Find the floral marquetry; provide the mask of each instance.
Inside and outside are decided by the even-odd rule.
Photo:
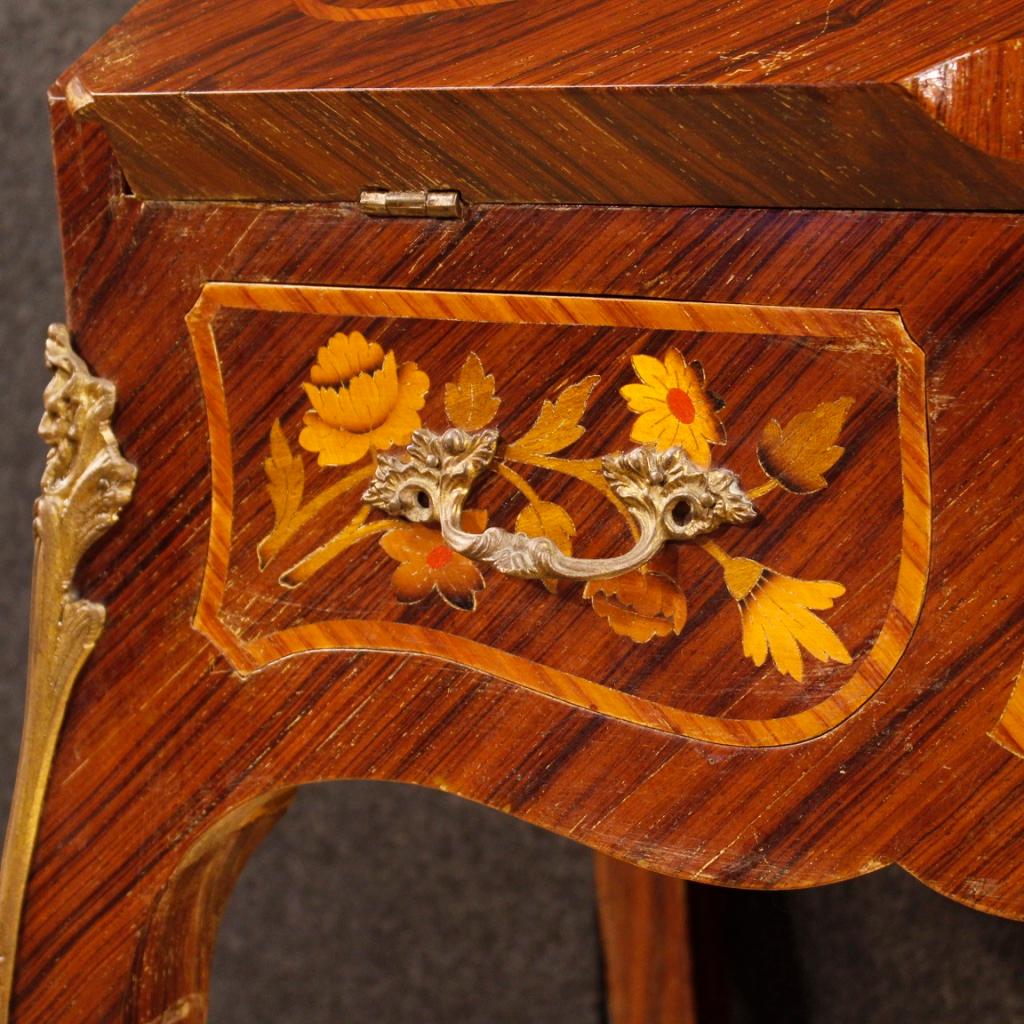
[[[481,429],[491,424],[497,414],[501,401],[496,395],[495,378],[486,373],[478,356],[471,352],[463,364],[457,379],[446,384],[444,390],[445,412],[450,423],[454,426],[473,431]]]
[[[621,390],[632,412],[638,415],[629,434],[634,441],[654,443],[660,450],[679,445],[700,465],[709,466],[712,460],[711,445],[723,445],[726,441],[725,430],[717,412],[722,403],[705,388],[704,369],[699,362],[688,363],[676,349],[670,349],[661,360],[644,354],[633,356],[632,364],[640,383],[625,385]]]
[[[244,674],[303,651],[384,649],[456,662],[534,691],[652,728],[714,742],[769,745],[809,738],[842,724],[882,686],[916,620],[924,581],[919,545],[927,538],[927,480],[919,475],[921,440],[919,355],[892,314],[713,306],[668,302],[213,284],[190,319],[216,438],[233,430],[216,412],[231,405],[247,373],[248,347],[231,332],[237,309],[282,355],[278,393],[297,387],[305,403],[283,401],[263,433],[264,463],[232,463],[229,449],[215,442],[214,543],[233,547],[227,574],[211,561],[195,623]],[[871,493],[849,464],[858,416],[888,421],[887,474],[874,474]],[[671,521],[662,553],[643,547],[645,480],[678,480],[686,501],[664,508]],[[264,495],[263,511],[231,526],[229,473]],[[842,540],[796,558],[793,532],[847,523]],[[453,535],[439,516],[448,487],[471,502]],[[797,385],[781,404],[764,385],[784,367]],[[543,566],[599,566],[597,578],[548,576]],[[630,544],[646,553],[629,570],[609,568]],[[518,369],[526,362],[546,387],[524,392]],[[880,522],[869,531],[858,512],[870,501],[880,510]],[[716,503],[736,513],[703,523]],[[572,345],[579,355],[568,365],[558,354]],[[871,348],[860,343],[866,330],[881,339]]]
[[[800,682],[804,675],[802,649],[820,661],[833,661],[850,665],[851,656],[839,637],[815,612],[830,609],[845,592],[843,585],[832,581],[805,580],[779,574],[749,559],[730,558],[719,550],[713,553],[722,563],[726,586],[739,607],[742,624],[743,653],[758,666],[764,665],[769,655],[776,668]]]
[[[764,472],[790,492],[801,494],[812,493],[827,486],[826,474],[843,455],[844,449],[836,443],[852,403],[849,398],[819,404],[815,409],[797,414],[783,427],[774,418],[765,426],[758,449],[758,457]]]
[[[304,417],[305,427],[299,437],[299,444],[307,450],[316,453],[321,466],[342,466],[358,462],[370,452],[406,443],[420,424],[419,411],[423,406],[430,379],[411,362],[398,364],[394,352],[384,352],[380,345],[368,342],[358,331],[348,335],[337,333],[319,353],[310,373],[310,382],[303,385],[312,408]]]
[[[645,643],[655,637],[665,637],[682,633],[687,617],[687,605],[685,594],[674,580],[656,573],[638,570],[614,579],[589,582],[584,587],[584,597],[591,601],[595,611],[606,620],[612,630],[639,643]]]
[[[453,607],[466,611],[475,610],[477,594],[485,585],[484,578],[475,563],[448,547],[438,531],[422,525],[413,524],[392,529],[380,539],[380,547],[399,563],[391,579],[397,599],[408,604],[422,601],[434,591]],[[487,513],[482,510],[467,510],[463,515],[462,528],[475,533],[481,533],[487,524]]]

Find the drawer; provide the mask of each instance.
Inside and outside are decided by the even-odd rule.
[[[117,434],[140,473],[132,505],[80,569],[112,623],[77,685],[71,736],[102,736],[113,700],[144,709],[138,725],[187,714],[193,741],[215,751],[225,798],[330,778],[382,778],[434,786],[491,805],[645,866],[705,881],[768,887],[823,884],[896,860],[941,891],[1000,913],[1017,914],[1018,866],[1001,854],[1020,825],[1012,798],[1022,777],[1020,584],[1024,563],[1012,496],[1022,454],[1013,434],[1021,378],[1013,342],[1024,306],[1017,254],[1023,232],[1018,215],[772,210],[471,206],[454,219],[379,218],[331,205],[164,203],[106,195],[69,220],[74,340],[94,371],[118,383]],[[623,514],[601,460],[633,449],[679,447],[698,473],[723,468],[757,513],[688,540],[670,540],[629,573],[586,580],[523,577],[452,550],[431,518],[413,522],[366,499],[375,475],[454,430],[496,436],[465,497],[466,529],[547,535],[560,555],[592,561],[629,555],[644,521]],[[968,857],[994,881],[979,890]]]
[[[917,623],[927,583],[931,519],[923,357],[897,313],[595,297],[213,282],[206,286],[188,321],[209,419],[214,501],[210,545],[196,625],[244,675],[308,652],[387,650],[458,663],[575,706],[651,729],[738,746],[774,746],[809,740],[839,726],[875,695],[899,661]],[[375,472],[384,485],[411,441],[421,460],[454,458],[468,438],[481,438],[495,430],[498,446],[460,506],[465,531],[504,530],[503,547],[541,535],[595,578],[568,580],[543,565],[514,568],[462,553],[442,538],[436,508],[423,523],[367,501]],[[678,506],[667,515],[687,519],[706,497],[724,504],[693,538],[670,539],[626,573],[602,561],[629,553],[644,521],[613,487],[624,486],[601,459],[629,449],[650,458],[681,453]],[[650,475],[636,469],[624,485],[656,490]]]

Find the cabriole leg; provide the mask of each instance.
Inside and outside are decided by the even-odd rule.
[[[604,959],[608,1024],[696,1024],[697,1012],[690,923],[685,882],[639,868],[597,853],[594,863],[597,902]]]

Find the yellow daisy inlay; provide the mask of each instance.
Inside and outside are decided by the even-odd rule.
[[[674,349],[669,349],[663,361],[649,355],[635,355],[631,362],[640,382],[622,386],[621,392],[631,411],[637,414],[630,436],[635,442],[655,444],[660,451],[675,446],[682,447],[694,462],[704,467],[711,464],[711,444],[725,444],[726,436],[714,402],[705,389],[703,371],[699,363],[689,363]]]

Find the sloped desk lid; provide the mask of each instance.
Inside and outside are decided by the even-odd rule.
[[[1024,209],[1024,6],[1017,0],[423,0],[409,2],[318,0],[144,0],[58,82],[57,94],[104,124],[131,187],[144,198],[352,202],[362,189],[458,189],[469,202],[571,203],[1007,210]]]

